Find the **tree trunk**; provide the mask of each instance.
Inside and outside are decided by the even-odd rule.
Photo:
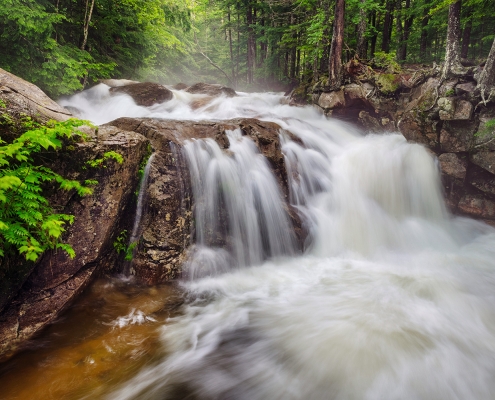
[[[91,0],[91,5],[89,7],[89,1],[90,0],[86,0],[85,11],[83,29],[83,41],[81,45],[81,50],[85,50],[86,47],[89,30],[89,26],[91,21],[93,11],[95,0]],[[88,11],[88,5],[89,9]]]
[[[344,34],[344,24],[345,0],[336,0],[335,15],[329,60],[329,87],[336,88],[340,87],[343,82],[342,53]]]
[[[251,85],[254,81],[254,74],[255,42],[254,38],[253,17],[253,11],[251,6],[249,2],[247,9],[247,13],[246,18],[248,27],[247,29],[248,33],[247,50],[247,83]]]
[[[428,26],[429,20],[429,16],[427,15],[422,18],[421,26],[422,24],[420,43],[420,57],[422,61],[424,61],[426,57],[427,48],[428,42],[428,32],[426,28]]]
[[[448,25],[446,43],[446,52],[444,66],[442,76],[444,79],[457,74],[462,70],[460,62],[460,51],[459,47],[460,35],[460,22],[461,0],[457,0],[449,6]]]
[[[387,9],[384,21],[383,30],[383,38],[382,43],[381,50],[387,53],[390,52],[390,42],[392,29],[393,15],[392,16],[393,10],[393,2],[388,0],[387,5]]]
[[[373,11],[371,17],[371,24],[373,27],[373,36],[371,37],[370,44],[370,58],[373,58],[376,50],[376,45],[378,33],[377,28],[380,22],[380,14],[378,14],[378,19],[376,11]]]
[[[367,19],[367,15],[366,10],[364,7],[366,0],[360,0],[360,8],[359,12],[360,20],[357,29],[358,38],[357,43],[357,54],[360,60],[366,59],[366,39]]]
[[[490,96],[491,92],[495,89],[495,39],[494,39],[486,62],[482,72],[481,71],[480,77],[478,83],[478,87],[480,91],[483,100],[486,101],[494,96]]]
[[[234,89],[236,86],[237,80],[236,78],[234,60],[233,47],[232,36],[231,17],[230,8],[229,6],[228,19],[229,27],[228,31],[229,47],[230,53],[231,67],[232,81],[234,85]]]
[[[461,59],[466,59],[468,58],[468,54],[470,41],[472,26],[472,19],[470,18],[465,27],[463,31],[462,40]]]
[[[407,56],[407,44],[409,36],[413,21],[413,17],[411,16],[407,18],[403,17],[404,21],[403,27],[402,25],[402,21],[398,21],[398,25],[400,22],[401,28],[401,35],[399,45],[397,51],[397,61],[405,61]],[[406,0],[405,6],[405,10],[409,11],[410,5],[410,0]],[[401,12],[402,16],[405,14]]]

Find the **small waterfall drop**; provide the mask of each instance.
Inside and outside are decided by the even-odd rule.
[[[173,101],[148,108],[137,107],[125,96],[108,97],[108,88],[100,86],[65,102],[82,110],[82,117],[101,123],[122,115],[191,120],[248,117],[277,123],[281,128],[280,136],[289,180],[290,201],[306,219],[313,243],[303,255],[294,254],[280,194],[265,162],[250,140],[237,132],[229,132],[229,150],[222,150],[212,139],[190,141],[184,148],[190,172],[195,203],[196,248],[189,275],[195,279],[181,282],[187,297],[180,316],[173,318],[161,329],[161,338],[168,355],[138,373],[108,397],[115,400],[142,399],[331,400],[465,400],[492,400],[495,389],[495,229],[479,222],[449,215],[442,201],[439,174],[432,156],[421,146],[409,143],[400,135],[365,136],[350,126],[323,117],[310,107],[288,107],[279,94],[241,94],[233,98],[218,97],[196,110],[191,103],[205,97],[175,90]],[[93,107],[99,101],[108,107],[107,116]],[[101,99],[92,103],[85,96]]]
[[[124,267],[123,269],[124,275],[132,274],[132,258],[134,257],[138,242],[141,230],[141,221],[145,205],[150,170],[156,153],[152,153],[148,159],[143,172],[140,182],[135,216],[133,227],[129,240],[128,251],[131,254],[126,254]]]
[[[241,129],[226,132],[229,142],[228,152],[222,151],[216,142],[211,139],[189,141],[184,147],[191,177],[195,209],[196,248],[186,268],[186,274],[192,278],[211,275],[215,272],[225,271],[234,266],[245,266],[258,264],[268,257],[291,255],[294,247],[291,226],[283,206],[282,198],[275,178],[266,161],[250,139],[242,136]],[[226,252],[222,247],[228,248],[230,253]]]

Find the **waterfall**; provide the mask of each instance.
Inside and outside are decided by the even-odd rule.
[[[131,256],[134,257],[138,242],[141,230],[141,220],[145,206],[149,175],[152,163],[156,153],[152,153],[148,159],[144,169],[143,176],[141,177],[138,194],[137,204],[133,227],[129,240],[129,247],[131,254],[126,254],[126,261],[123,269],[124,275],[132,274],[132,260]]]
[[[406,400],[494,399],[495,387],[495,229],[474,220],[450,216],[444,205],[435,159],[421,146],[408,143],[400,134],[366,135],[343,123],[323,117],[310,107],[288,107],[277,93],[254,94],[240,93],[238,97],[213,99],[196,111],[189,104],[204,97],[174,90],[174,100],[147,109],[126,103],[126,115],[195,120],[247,117],[278,123],[288,176],[290,202],[306,220],[312,242],[304,254],[295,253],[281,194],[265,161],[252,142],[238,131],[229,132],[229,149],[223,150],[211,139],[193,140],[184,146],[193,189],[196,247],[188,264],[190,279],[181,283],[186,299],[181,315],[170,319],[161,329],[161,340],[168,355],[141,370],[136,376],[116,389],[109,399],[209,399]],[[81,109],[84,117],[97,122],[116,117],[127,98],[123,96],[103,100],[109,88],[96,87],[91,95],[105,102],[110,118],[83,98],[66,100]]]
[[[254,265],[269,257],[293,254],[292,228],[286,214],[276,180],[267,162],[250,139],[242,136],[241,129],[226,132],[229,142],[229,154],[221,150],[217,143],[211,139],[189,141],[184,147],[191,177],[195,208],[196,248],[186,268],[186,273],[192,278],[210,275],[216,272],[225,271],[234,266],[243,266]],[[222,248],[226,247],[230,249],[230,254]]]

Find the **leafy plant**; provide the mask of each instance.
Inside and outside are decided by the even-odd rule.
[[[37,126],[33,123],[29,124],[31,128],[10,144],[6,144],[0,140],[0,155],[0,256],[15,250],[28,260],[35,261],[46,249],[61,249],[73,258],[75,254],[71,246],[60,241],[66,223],[72,224],[75,216],[56,213],[43,193],[43,186],[49,182],[57,183],[61,189],[69,191],[74,189],[81,197],[92,193],[92,189],[75,180],[66,179],[49,168],[35,162],[34,155],[50,148],[56,150],[62,148],[62,138],[74,138],[79,135],[77,127],[87,124],[87,121],[70,119],[64,122],[50,122],[45,126]]]
[[[123,162],[123,156],[120,154],[114,151],[108,151],[110,152],[105,152],[102,158],[98,158],[94,160],[90,160],[86,162],[86,164],[93,168],[107,168],[104,164],[106,160],[112,159],[118,163],[118,164],[122,164]]]
[[[385,70],[390,73],[396,73],[401,71],[401,67],[396,61],[396,57],[395,52],[386,53],[382,51],[378,51],[374,53],[374,57],[372,61],[374,65]]]
[[[128,239],[127,238],[127,230],[122,230],[119,234],[113,244],[114,248],[118,254],[124,253],[125,255],[124,259],[127,261],[131,261],[133,258],[133,254],[134,250],[137,245],[137,242],[133,242],[128,245],[126,244]]]

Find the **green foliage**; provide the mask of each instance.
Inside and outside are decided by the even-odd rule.
[[[87,124],[87,121],[70,119],[64,122],[51,122],[44,126],[30,125],[30,129],[10,144],[0,141],[0,256],[4,256],[8,252],[16,251],[24,256],[26,260],[35,261],[46,249],[60,249],[66,252],[70,257],[74,257],[75,253],[71,246],[60,241],[66,222],[71,224],[75,218],[71,215],[55,213],[43,193],[43,187],[49,183],[57,183],[62,190],[75,190],[81,197],[92,193],[92,189],[74,180],[67,180],[47,167],[40,165],[35,160],[35,154],[51,149],[56,150],[61,149],[63,139],[78,139],[79,133],[77,127]]]
[[[396,61],[396,57],[395,52],[391,53],[386,53],[382,51],[377,51],[379,52],[375,52],[372,62],[374,65],[385,70],[386,72],[391,73],[397,73],[401,71],[401,67]]]
[[[445,93],[445,97],[447,97],[451,96],[455,94],[455,90],[452,88],[448,90]]]
[[[150,143],[148,143],[145,155],[144,156],[140,163],[138,173],[140,180],[143,178],[146,166],[150,157],[151,157],[152,153],[152,148]]]
[[[114,151],[110,151],[104,153],[103,157],[92,160],[87,161],[86,164],[91,167],[94,168],[107,168],[106,164],[105,166],[105,161],[109,160],[113,160],[119,164],[123,164],[123,156],[120,154]]]
[[[6,108],[7,106],[5,102],[1,99],[0,100],[0,108]]]
[[[128,241],[127,234],[128,234],[127,230],[122,230],[119,234],[113,244],[114,248],[118,254],[124,253],[125,255],[124,259],[127,261],[132,261],[133,257],[134,250],[137,245],[137,242],[134,242],[127,245],[127,239]]]

